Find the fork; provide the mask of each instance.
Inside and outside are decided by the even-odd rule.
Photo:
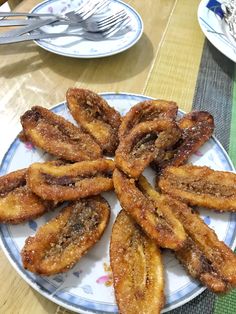
[[[87,19],[87,20],[81,23],[82,27],[91,32],[100,32],[110,28],[115,25],[118,24],[127,18],[128,15],[127,14],[123,8],[122,10],[115,12],[109,15],[102,19],[97,18],[95,17],[91,19]]]
[[[113,26],[109,29],[103,32],[96,32],[96,33],[85,31],[80,32],[76,33],[71,32],[71,33],[67,32],[55,33],[34,33],[25,35],[8,37],[4,37],[0,38],[0,45],[3,44],[16,43],[20,42],[33,40],[46,39],[71,36],[84,38],[88,40],[95,41],[99,41],[104,40],[110,38],[120,31],[121,30],[125,29],[130,22],[131,19],[128,15],[123,21]]]
[[[81,23],[81,26],[85,28],[89,31],[94,32],[101,31],[112,26],[117,23],[123,18],[127,15],[127,14],[123,8],[122,10],[109,15],[104,18],[101,19],[95,16],[89,18]],[[39,21],[41,21],[41,19],[6,19],[1,20],[0,18],[0,27],[19,26],[23,26],[36,25],[35,23]],[[46,25],[50,25],[55,26],[62,25],[75,26],[79,24],[81,22],[77,22],[62,20],[58,21],[58,20],[47,19]],[[42,21],[45,21],[46,19],[42,19]]]
[[[84,3],[84,5],[77,10],[71,11],[64,14],[65,18],[70,20],[79,22],[80,21],[84,21],[94,14],[99,12],[105,7],[109,4],[110,0],[88,0],[88,1]]]
[[[59,20],[69,20],[71,19],[75,21],[83,21],[90,17],[91,16],[96,12],[100,12],[103,8],[109,4],[110,0],[87,0],[89,1],[84,1],[82,5],[76,10],[73,10],[68,12],[64,14],[41,13],[16,12],[0,12],[0,19],[1,17],[4,19],[7,17],[17,17],[24,16],[33,18],[48,17],[48,18],[53,17]]]
[[[108,29],[116,25],[125,20],[128,16],[124,10],[120,10],[102,19],[95,18],[91,18],[81,23],[71,21],[69,22],[62,20],[64,21],[57,21],[53,19],[42,19],[44,20],[38,19],[30,23],[24,27],[23,27],[5,32],[4,32],[0,34],[0,38],[5,37],[19,36],[32,31],[38,29],[42,26],[52,24],[53,26],[60,25],[64,25],[64,24],[72,27],[76,26],[80,26],[87,31],[92,32],[100,32]]]

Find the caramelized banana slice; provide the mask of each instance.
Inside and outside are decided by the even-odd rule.
[[[101,237],[108,223],[110,212],[109,204],[100,196],[87,198],[74,202],[62,210],[62,211],[59,215],[40,227],[35,236],[27,239],[21,253],[24,268],[35,273],[45,275],[51,275],[67,271],[73,267],[80,259]]]
[[[71,88],[67,90],[66,96],[68,107],[71,113],[74,118],[82,127],[85,130],[93,137],[100,146],[104,152],[110,155],[114,155],[114,153],[118,145],[118,131],[121,121],[121,116],[114,108],[110,107],[108,103],[102,97],[92,91],[85,89]]]
[[[183,265],[188,272],[192,277],[197,279],[210,290],[215,293],[220,293],[227,292],[231,288],[231,284],[225,280],[222,276],[218,274],[212,265],[212,263],[208,260],[204,254],[199,248],[195,242],[189,236],[185,243],[184,247],[176,251],[175,254],[178,259]]]
[[[148,314],[160,312],[164,305],[164,278],[162,260],[160,251],[154,242],[148,238],[126,213],[125,211],[121,211],[117,217],[113,226],[110,247],[110,258],[116,299],[120,313],[127,314],[132,314],[143,313]]]
[[[23,133],[19,134],[22,141],[28,140],[32,142],[33,144],[51,154],[68,161],[73,161],[92,160],[101,157],[101,150],[97,143],[87,134],[86,134],[80,129],[68,121],[45,108],[39,106],[31,107],[31,110],[26,111],[21,118],[21,122],[23,129]]]
[[[143,171],[153,160],[155,156],[159,154],[164,150],[173,145],[179,138],[181,134],[180,131],[175,122],[168,120],[156,120],[154,121],[142,122],[135,126],[130,132],[120,143],[116,151],[115,160],[116,166],[119,168],[131,177],[138,178]]]
[[[222,171],[216,171],[204,166],[204,167],[189,165],[185,165],[180,167],[170,167],[166,168],[164,173],[161,177],[159,183],[160,188],[166,193],[187,203],[193,205],[201,206],[221,211],[236,211],[236,174]]]
[[[151,121],[159,119],[175,119],[177,114],[178,108],[176,103],[171,101],[161,100],[148,100],[139,103],[132,107],[127,114],[123,118],[119,130],[119,139],[122,140],[130,131],[133,128],[138,124],[142,122]]]
[[[139,181],[139,185],[144,194],[146,195],[155,202],[157,208],[160,208],[166,214],[169,212],[176,217],[178,222],[183,227],[188,236],[183,246],[175,251],[176,256],[182,263],[193,277],[198,279],[212,291],[215,292],[224,292],[226,291],[236,284],[236,274],[233,273],[233,268],[230,269],[228,273],[223,268],[226,259],[229,258],[234,266],[236,262],[236,258],[228,247],[224,243],[219,241],[215,233],[189,208],[184,204],[177,201],[164,194],[160,194],[153,189],[143,177],[140,177]]]
[[[169,248],[175,250],[179,248],[184,244],[185,238],[185,233],[183,228],[181,225],[171,212],[166,210],[166,208],[159,207],[157,208],[155,203],[147,198],[138,188],[135,183],[134,179],[130,179],[123,173],[117,169],[115,169],[113,175],[113,179],[115,191],[123,209],[139,224],[149,237],[155,241],[160,247]]]
[[[180,221],[176,218],[171,207],[169,205],[167,199],[166,201],[166,197],[157,192],[151,185],[144,176],[140,176],[140,177],[137,184],[139,188],[145,197],[146,197],[151,201],[152,201],[155,207],[155,211],[158,216],[163,218],[171,227],[172,231],[176,236],[176,238],[183,239],[181,240],[185,242],[186,236],[183,226]]]
[[[32,219],[36,218],[40,216],[50,209],[54,208],[54,203],[52,202],[42,200],[29,189],[26,184],[26,175],[27,169],[23,169],[21,170],[15,171],[1,177],[0,178],[0,222],[16,224]]]
[[[178,125],[182,132],[181,137],[178,142],[174,144],[171,148],[167,149],[163,156],[157,156],[153,162],[152,167],[159,173],[161,173],[165,167],[170,166],[168,165],[179,166],[185,164],[191,155],[197,151],[211,136],[214,130],[214,120],[211,114],[207,112],[203,111],[197,111],[195,112],[191,112],[187,114],[181,119],[178,121]]]
[[[113,189],[112,174],[114,168],[114,164],[113,160],[99,159],[94,161],[84,161],[72,164],[53,165],[49,162],[43,163],[34,163],[29,168],[27,178],[27,182],[32,191],[44,199],[59,201],[70,200],[76,200],[76,199],[99,194],[102,192]]]
[[[179,250],[177,250],[176,255],[188,270],[190,274],[202,281],[208,288],[215,292],[223,292],[236,285],[236,257],[230,248],[229,248],[222,242],[218,238],[214,231],[207,226],[197,213],[196,213],[185,204],[166,195],[166,200],[176,217],[183,225],[186,233],[191,240],[188,239],[183,247]]]

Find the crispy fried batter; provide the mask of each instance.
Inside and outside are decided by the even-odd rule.
[[[110,258],[116,299],[120,313],[134,314],[141,313],[149,314],[154,313],[160,313],[160,312],[164,305],[164,278],[162,260],[160,251],[154,242],[147,237],[142,231],[139,226],[135,224],[125,211],[121,211],[117,217],[113,226],[110,247]]]
[[[142,122],[151,121],[159,119],[175,119],[177,114],[178,108],[176,103],[171,101],[161,100],[148,100],[139,103],[132,107],[127,114],[123,118],[119,130],[119,139],[122,140],[130,131],[134,127],[138,124]]]
[[[33,144],[51,154],[68,161],[73,161],[92,160],[101,157],[101,150],[97,143],[92,139],[90,135],[85,133],[80,129],[68,121],[43,107],[37,106],[31,108],[31,110],[27,110],[21,118],[21,122],[23,129],[23,133],[20,134],[20,139],[23,140],[27,139],[33,143]]]
[[[29,237],[26,241],[21,253],[23,264],[26,269],[37,274],[50,275],[56,274],[61,272],[65,272],[72,268],[79,260],[101,237],[108,223],[110,212],[109,204],[100,196],[87,198],[74,202],[62,210],[60,214],[41,227],[39,229],[34,237]]]
[[[32,219],[39,217],[43,214],[48,210],[53,208],[54,206],[53,202],[45,201],[41,199],[30,190],[26,185],[26,175],[27,169],[23,169],[16,171],[12,172],[4,176],[0,177],[0,222],[16,224]]]
[[[110,107],[108,103],[102,97],[92,91],[85,89],[71,88],[67,90],[66,96],[68,107],[71,113],[74,118],[82,127],[85,130],[92,136],[100,146],[103,152],[113,156],[118,144],[118,131],[121,121],[121,116],[114,108]]]
[[[159,207],[157,208],[155,203],[148,199],[139,189],[136,185],[134,179],[130,179],[123,173],[117,169],[115,169],[113,175],[113,179],[115,191],[123,209],[127,211],[132,217],[142,228],[150,238],[154,240],[160,247],[169,248],[175,250],[183,246],[185,239],[185,233],[182,226],[170,211],[167,211],[166,208]]]
[[[236,285],[236,272],[234,269],[236,265],[236,257],[233,253],[224,243],[219,241],[214,231],[209,228],[197,214],[193,212],[188,206],[164,194],[160,194],[151,188],[151,187],[142,176],[139,180],[139,185],[142,191],[155,203],[157,208],[161,208],[162,211],[166,213],[169,211],[178,219],[177,221],[183,226],[187,235],[187,239],[182,247],[176,250],[175,253],[177,257],[187,269],[191,276],[198,279],[211,290],[214,292],[224,292]],[[229,269],[224,270],[224,265]],[[232,262],[233,267],[229,266]],[[231,260],[226,263],[227,259]]]
[[[43,163],[34,163],[29,168],[27,178],[27,182],[32,191],[44,199],[59,201],[70,200],[76,200],[76,199],[99,194],[102,192],[110,190],[113,188],[112,173],[114,169],[114,163],[112,160],[104,159],[100,159],[93,161],[84,161],[72,164],[60,165],[53,165],[49,162]]]
[[[159,184],[160,188],[166,193],[187,203],[193,205],[201,206],[221,211],[236,211],[236,174],[228,172],[213,170],[207,167],[203,167],[190,165],[185,165],[180,167],[170,167],[166,168],[164,173],[160,179]]]
[[[155,121],[142,122],[135,126],[125,138],[121,140],[119,145],[116,151],[115,160],[116,166],[119,168],[131,177],[138,178],[139,176],[155,157],[157,155],[162,153],[162,151],[173,145],[179,138],[181,134],[180,131],[175,122],[168,120],[153,120]]]
[[[139,188],[145,197],[146,197],[153,203],[155,207],[155,211],[158,216],[163,218],[171,227],[171,231],[176,237],[177,238],[182,240],[182,242],[186,240],[186,235],[183,227],[179,220],[177,219],[176,218],[165,197],[158,193],[151,185],[144,176],[140,176],[138,181],[137,184]]]
[[[197,279],[211,291],[217,293],[222,293],[227,291],[231,288],[230,284],[218,275],[218,274],[212,266],[210,261],[206,257],[204,254],[190,237],[188,237],[184,247],[174,253],[178,259],[183,265],[188,272],[192,277]]]
[[[165,195],[166,201],[179,221],[183,224],[185,231],[188,235],[188,239],[183,247],[176,251],[176,255],[187,269],[191,275],[203,282],[208,288],[214,292],[225,292],[229,289],[236,286],[236,257],[230,248],[229,248],[222,242],[218,238],[214,231],[207,226],[197,213],[196,213],[184,203]]]
[[[160,174],[167,165],[179,166],[185,164],[191,155],[197,151],[211,136],[214,130],[214,120],[211,114],[207,112],[203,111],[198,111],[194,112],[191,112],[187,114],[181,119],[177,122],[182,132],[181,139],[170,148],[166,150],[164,156],[157,156],[153,162],[152,167]]]

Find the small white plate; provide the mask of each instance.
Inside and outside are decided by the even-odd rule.
[[[58,213],[58,209],[39,218],[19,225],[0,225],[0,243],[4,252],[13,266],[23,279],[37,291],[50,300],[72,311],[89,314],[109,314],[118,313],[114,295],[113,288],[109,283],[111,273],[109,269],[109,243],[112,225],[117,214],[121,210],[118,200],[113,192],[103,193],[111,207],[111,217],[110,222],[101,240],[77,263],[75,267],[66,273],[48,277],[36,275],[23,269],[20,252],[27,237],[34,235],[39,226],[43,224]],[[164,249],[165,288],[166,304],[163,312],[169,311],[182,305],[194,298],[205,289],[199,282],[194,280],[189,276],[170,251]],[[38,150],[29,143],[22,143],[16,138],[3,158],[0,170],[0,175],[29,166],[33,162],[46,160],[48,156],[42,150]],[[193,164],[209,166],[214,169],[230,171],[235,170],[227,154],[217,140],[213,137],[193,155],[190,160]],[[200,213],[206,223],[215,230],[220,240],[224,241],[231,248],[235,248],[236,224],[236,214],[230,213],[217,213],[211,210],[202,209]],[[151,98],[141,95],[118,93],[101,93],[104,98],[123,115],[135,104]],[[68,111],[65,101],[52,109],[56,113],[73,122],[75,122]],[[151,183],[155,177],[155,172],[147,168],[145,175]],[[179,112],[180,117],[183,112]]]
[[[40,46],[40,47],[53,53],[65,56],[77,58],[95,58],[104,57],[116,54],[126,50],[133,46],[140,38],[143,32],[143,23],[139,14],[130,6],[119,0],[112,0],[106,9],[106,10],[115,11],[124,9],[130,18],[129,29],[128,31],[120,34],[118,33],[111,38],[100,41],[92,41],[84,39],[80,37],[62,37],[50,39],[37,40],[34,42]],[[31,13],[47,13],[64,14],[64,13],[78,8],[84,0],[46,0],[32,9]],[[58,26],[45,26],[41,29],[47,32],[59,33],[67,30],[67,26],[63,25]],[[73,31],[75,31],[75,27],[73,27]]]
[[[198,8],[198,21],[201,28],[203,32],[209,41],[222,53],[234,62],[236,62],[236,42],[230,34],[229,29],[227,23],[211,10],[207,8],[207,3],[208,5],[209,0],[202,0]],[[220,0],[217,2],[221,2]]]

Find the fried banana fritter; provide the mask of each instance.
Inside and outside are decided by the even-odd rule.
[[[114,108],[110,107],[106,100],[97,94],[91,91],[86,89],[71,88],[67,90],[66,96],[68,107],[71,113],[74,118],[81,126],[87,132],[92,136],[101,147],[103,152],[109,155],[114,155],[116,149],[118,145],[118,131],[121,121],[121,117],[119,113]]]
[[[113,226],[110,247],[110,258],[116,299],[120,313],[125,314],[132,314],[143,313],[148,314],[160,312],[164,305],[164,278],[162,260],[160,251],[154,242],[147,237],[128,215],[123,209],[118,215]]]
[[[156,192],[142,176],[139,180],[139,185],[144,194],[148,196],[155,203],[157,208],[161,208],[165,212],[170,211],[184,228],[187,235],[187,238],[183,246],[175,251],[176,256],[188,271],[190,275],[199,280],[213,292],[224,292],[226,291],[236,284],[236,271],[233,270],[236,265],[236,257],[233,253],[224,243],[219,241],[214,231],[209,228],[197,214],[193,212],[187,205],[176,200],[167,195]],[[224,270],[224,265],[229,268]],[[229,266],[232,262],[233,267]],[[231,260],[226,263],[227,259]]]
[[[164,168],[170,165],[179,166],[185,164],[191,155],[197,151],[211,136],[214,130],[214,120],[211,114],[207,112],[203,111],[198,111],[194,112],[191,112],[185,115],[178,121],[178,125],[181,130],[182,134],[178,142],[177,142],[170,148],[166,150],[164,155],[158,155],[152,163],[152,167],[158,172],[158,174],[162,172]]]
[[[224,242],[220,242],[215,232],[207,226],[198,214],[185,204],[166,195],[166,201],[172,210],[176,217],[182,224],[188,236],[188,238],[183,247],[176,251],[176,256],[183,264],[192,276],[198,279],[210,289],[214,292],[225,292],[229,289],[236,286],[236,256],[230,248],[226,246]]]
[[[104,159],[99,159],[94,161],[84,161],[72,164],[53,165],[49,162],[43,163],[34,163],[29,168],[27,176],[27,182],[32,191],[44,199],[57,201],[74,200],[85,197],[99,194],[102,192],[113,189],[112,173],[114,169],[114,163],[112,160]]]
[[[41,199],[35,194],[30,190],[26,184],[26,175],[27,169],[23,169],[21,170],[15,171],[1,177],[0,178],[0,222],[7,223],[16,224],[32,219],[36,218],[44,214],[48,210],[54,208],[54,202],[45,201]]]
[[[35,273],[45,275],[51,275],[67,271],[73,267],[79,260],[101,237],[108,223],[110,212],[109,204],[101,196],[96,196],[73,202],[65,208],[62,211],[59,215],[40,227],[35,236],[27,238],[21,253],[24,268]]]
[[[90,135],[85,133],[80,129],[62,117],[57,115],[45,108],[39,106],[31,107],[31,110],[26,111],[21,118],[21,122],[23,129],[23,133],[19,134],[21,139],[31,141],[34,145],[59,158],[69,161],[93,160],[101,157],[101,150],[98,144],[94,141]]]
[[[152,162],[156,155],[160,154],[166,149],[174,144],[179,138],[181,134],[180,131],[175,122],[168,120],[153,120],[155,121],[142,122],[135,126],[124,139],[121,140],[119,145],[116,151],[115,160],[116,166],[131,177],[138,178],[145,168]]]
[[[211,263],[193,240],[189,236],[184,246],[184,247],[176,251],[175,255],[177,258],[183,265],[188,272],[193,278],[197,279],[210,290],[215,293],[223,293],[227,291],[231,288],[231,284],[222,278],[212,266]]]
[[[201,206],[221,211],[236,211],[236,174],[229,172],[213,170],[205,166],[204,167],[189,165],[185,165],[180,167],[170,167],[166,168],[164,174],[160,177],[159,185],[162,191],[191,205]]]
[[[134,180],[129,178],[123,173],[117,169],[115,169],[113,175],[114,188],[122,208],[140,225],[147,235],[161,247],[168,248],[175,250],[183,246],[186,236],[183,228],[180,222],[176,219],[174,215],[164,207],[156,207],[156,204],[143,194],[137,186]]]
[[[151,121],[159,119],[175,119],[177,114],[178,108],[176,103],[171,101],[161,100],[148,100],[139,103],[132,107],[127,114],[123,118],[119,130],[119,139],[122,140],[130,131],[133,128],[138,124],[142,122]]]

